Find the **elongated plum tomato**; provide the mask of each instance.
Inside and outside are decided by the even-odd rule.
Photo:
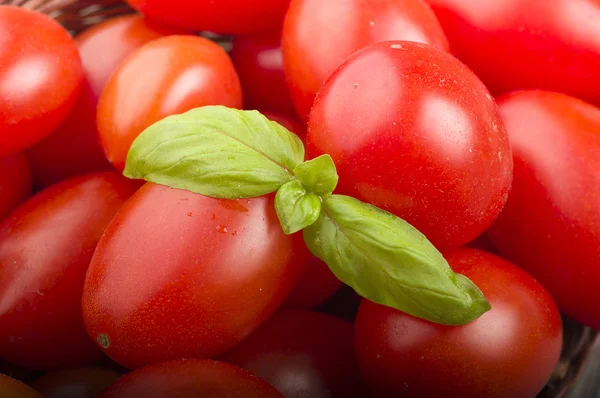
[[[342,282],[332,273],[326,263],[314,256],[310,256],[303,269],[292,291],[284,303],[285,307],[296,308],[310,309],[319,305],[335,294],[336,291],[342,286]]]
[[[515,166],[513,186],[505,209],[487,234],[499,252],[535,276],[552,294],[561,310],[582,323],[600,330],[600,265],[600,119],[600,109],[567,95],[541,91],[523,91],[501,97],[498,101],[513,149]]]
[[[47,138],[29,150],[29,157],[35,182],[38,187],[45,187],[73,176],[112,168],[104,154],[98,138],[96,120],[96,112],[98,100],[110,76],[130,53],[148,42],[164,36],[180,33],[178,30],[151,22],[138,15],[129,15],[115,18],[93,26],[76,37],[84,70],[84,80],[81,92],[74,108],[65,121]]]
[[[453,53],[479,76],[495,96],[517,89],[543,89],[566,93],[600,105],[600,23],[600,0],[553,0],[551,4],[546,0],[427,0],[435,12],[450,42]]]
[[[294,285],[308,254],[300,235],[288,236],[283,233],[275,212],[272,196],[240,200],[219,200],[185,191],[148,183],[125,205],[108,228],[96,251],[87,275],[83,298],[83,315],[88,332],[112,359],[126,367],[135,368],[158,361],[186,357],[214,357],[237,344],[272,314],[284,300]]]
[[[251,1],[245,0],[178,0],[175,4],[170,0],[126,0],[130,5],[153,20],[164,22],[170,25],[197,31],[208,31],[221,34],[231,34],[235,35],[251,33],[269,29],[281,25],[290,0],[255,0]]]
[[[226,362],[235,364],[268,381],[287,397],[310,397],[314,398],[343,397],[365,397],[366,393],[353,350],[353,327],[351,323],[325,314],[299,310],[281,310],[245,340],[220,358]]]
[[[0,393],[2,397],[13,398],[42,398],[42,394],[41,394],[32,388],[21,382],[6,375],[0,374]]]
[[[219,361],[203,359],[182,359],[153,364],[132,372],[121,378],[103,392],[98,398],[130,398],[137,397],[152,398],[185,397],[220,398],[227,397],[262,398],[283,398],[285,397],[267,382],[236,366]]]
[[[328,152],[335,162],[339,176],[338,192],[350,195],[394,213],[414,226],[439,248],[456,247],[467,243],[485,231],[500,212],[505,203],[512,179],[512,157],[506,133],[494,101],[478,78],[451,55],[418,43],[395,41],[370,46],[354,54],[330,77],[318,95],[311,114],[307,136],[307,144],[309,159]]]
[[[299,116],[306,122],[315,97],[324,82],[342,61],[356,51],[368,45],[390,40],[408,40],[432,45],[441,50],[448,50],[448,44],[444,34],[433,12],[424,0],[356,0],[334,1],[310,0],[292,0],[284,22],[282,37],[282,46],[285,72],[293,101]]]
[[[549,293],[527,273],[505,260],[487,252],[463,248],[444,254],[454,271],[465,275],[477,284],[493,308],[476,320],[464,326],[454,327],[431,323],[381,305],[365,300],[361,304],[355,326],[355,347],[360,367],[375,396],[387,397],[398,396],[404,397],[517,398],[530,398],[536,396],[549,379],[559,359],[562,345],[562,327],[560,315]]]
[[[48,372],[37,379],[32,383],[32,387],[43,394],[45,398],[95,398],[102,391],[120,377],[123,375],[111,369],[90,367],[88,368],[80,368]]]
[[[129,56],[113,74],[101,96],[98,106],[98,128],[101,142],[108,160],[119,170],[123,169],[130,146],[142,131],[154,123],[170,115],[182,113],[191,109],[207,105],[222,105],[234,108],[241,108],[242,104],[241,88],[238,77],[228,55],[220,46],[205,38],[193,36],[169,36],[148,43]]]
[[[26,156],[22,154],[16,154],[0,158],[0,221],[2,221],[6,216],[26,199],[31,194],[32,188],[32,182],[29,163]]]
[[[33,369],[50,369],[69,366],[85,365],[101,358],[102,354],[87,335],[83,324],[80,306],[85,275],[94,250],[108,223],[125,201],[140,184],[112,172],[77,177],[55,185],[31,198],[12,213],[0,226],[0,335],[0,356],[11,362]]]
[[[58,23],[41,13],[13,6],[0,6],[0,132],[0,157],[21,151],[37,143],[50,134],[67,116],[75,104],[82,80],[82,67],[76,44],[67,32]]]

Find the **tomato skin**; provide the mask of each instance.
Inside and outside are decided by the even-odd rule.
[[[495,96],[517,89],[543,89],[562,92],[600,104],[600,30],[597,22],[600,17],[600,2],[596,0],[554,0],[549,8],[547,0],[487,0],[483,2],[478,0],[427,0],[434,10],[449,40],[453,52],[478,75]]]
[[[98,138],[96,122],[96,111],[99,98],[110,76],[128,55],[146,43],[164,36],[181,33],[180,31],[151,22],[138,15],[128,15],[111,19],[96,25],[80,34],[76,38],[84,69],[84,82],[75,107],[64,122],[47,138],[32,148],[28,152],[36,185],[43,188],[55,183],[74,176],[91,172],[111,169],[110,163],[106,159]]]
[[[160,21],[170,25],[196,31],[208,31],[221,34],[231,34],[235,35],[246,34],[270,29],[280,25],[287,9],[290,0],[261,0],[257,1],[237,0],[178,0],[175,5],[171,0],[126,0],[130,5],[153,20]]]
[[[304,141],[306,137],[306,127],[298,120],[296,118],[285,115],[268,112],[262,111],[261,113],[270,120],[276,122],[295,134]]]
[[[23,383],[6,375],[0,374],[0,392],[3,397],[18,398],[42,398],[41,394],[35,390]]]
[[[203,359],[180,359],[150,365],[132,372],[118,380],[101,394],[98,398],[130,398],[134,397],[155,398],[186,397],[219,398],[226,397],[261,398],[285,398],[276,389],[263,380],[236,366],[219,361]]]
[[[109,161],[119,170],[123,169],[130,146],[142,131],[154,123],[170,115],[181,113],[197,107],[208,105],[222,105],[234,108],[242,108],[242,97],[239,79],[228,55],[220,46],[205,38],[193,36],[169,36],[150,42],[131,54],[112,75],[100,98],[98,106],[98,128],[102,145]]]
[[[233,40],[231,54],[232,61],[239,75],[243,90],[245,107],[249,109],[255,109],[269,111],[286,115],[295,115],[295,110],[289,93],[283,68],[283,58],[281,48],[281,28],[243,36],[236,36]]]
[[[435,46],[441,50],[448,50],[447,40],[431,8],[422,0],[357,0],[335,1],[309,0],[292,0],[284,22],[282,37],[282,47],[285,73],[292,98],[299,116],[306,122],[312,105],[317,93],[325,81],[342,61],[355,52],[369,45],[390,40],[406,40],[419,42]]]
[[[35,144],[50,134],[66,117],[73,107],[80,89],[82,77],[82,65],[74,41],[62,27],[46,15],[22,8],[9,6],[0,6],[0,94],[0,157],[19,152]]]
[[[416,43],[398,41],[381,43],[366,48],[354,54],[328,79],[316,99],[310,118],[307,136],[307,150],[309,159],[327,152],[333,157],[339,176],[338,191],[390,211],[413,225],[439,248],[457,247],[467,243],[485,231],[500,212],[506,200],[512,178],[512,158],[506,132],[494,101],[477,77],[452,56],[428,46]]]
[[[365,397],[365,392],[353,350],[353,327],[351,323],[325,314],[299,310],[281,310],[270,318],[267,322],[245,340],[221,357],[223,361],[231,363],[241,367],[269,382],[288,398],[310,397],[314,398],[351,397]]]
[[[46,373],[32,383],[32,387],[43,394],[44,398],[96,398],[98,394],[123,375],[111,369],[99,368],[77,368],[66,370]]]
[[[597,288],[600,284],[600,206],[600,191],[600,109],[567,95],[541,91],[521,91],[499,98],[498,102],[512,144],[515,164],[514,183],[506,207],[487,234],[500,253],[535,276],[552,294],[561,310],[580,322],[600,330],[600,293]]]
[[[77,177],[53,186],[31,198],[12,213],[0,226],[0,332],[0,356],[11,362],[28,368],[41,370],[88,364],[102,357],[101,353],[87,335],[82,320],[80,303],[86,271],[97,243],[109,222],[124,202],[139,185],[115,173],[109,172]]]
[[[284,305],[291,308],[310,309],[315,307],[321,304],[336,293],[342,285],[342,282],[332,273],[327,264],[314,256],[310,256],[303,269],[294,288],[286,300]]]
[[[376,396],[429,397],[441,397],[532,398],[541,390],[550,377],[559,359],[562,345],[562,325],[560,315],[550,295],[531,276],[502,258],[482,251],[464,248],[445,253],[446,257],[453,270],[469,277],[482,291],[493,308],[476,320],[464,326],[454,327],[434,324],[365,300],[361,304],[355,326],[355,347],[362,372]]]
[[[135,368],[158,361],[186,357],[213,357],[237,344],[271,315],[285,299],[294,285],[308,254],[300,235],[284,236],[275,212],[272,196],[236,201],[215,199],[159,185],[146,184],[122,209],[108,228],[96,251],[87,275],[83,299],[83,312],[88,333],[96,340],[100,334],[107,336],[110,346],[104,350],[115,361],[128,368]]]
[[[0,222],[11,213],[14,209],[30,196],[32,189],[32,183],[31,179],[30,166],[26,156],[22,154],[16,154],[0,158]]]

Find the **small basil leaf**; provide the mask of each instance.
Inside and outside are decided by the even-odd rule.
[[[130,178],[140,179],[213,197],[232,199],[259,196],[277,191],[281,185],[293,179],[293,169],[304,160],[304,148],[300,139],[280,125],[269,120],[257,111],[242,111],[221,106],[206,106],[178,115],[168,117],[147,128],[134,142],[128,154],[124,175]]]
[[[307,192],[306,190],[298,180],[293,180],[283,185],[278,191],[275,198],[275,208],[283,230],[285,234],[293,234],[314,223],[319,217],[321,210],[321,200],[317,195]]]
[[[323,209],[317,222],[304,230],[304,238],[312,253],[327,263],[330,268],[338,278],[355,289],[358,294],[374,302],[398,309],[411,315],[437,323],[452,325],[462,325],[476,319],[491,308],[481,291],[465,276],[454,273],[442,255],[419,231],[403,220],[374,206],[368,205],[348,196],[332,195],[323,202]]]
[[[333,192],[338,182],[338,176],[336,168],[332,159],[329,154],[326,154],[300,164],[293,170],[294,174],[310,192],[320,195],[327,195]]]

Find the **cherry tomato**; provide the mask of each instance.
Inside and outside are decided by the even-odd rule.
[[[96,245],[108,223],[127,198],[134,192],[139,184],[111,172],[76,177],[53,186],[31,198],[11,214],[0,226],[0,335],[0,356],[11,362],[33,369],[47,369],[88,364],[101,357],[101,353],[87,335],[83,324],[80,305],[85,275]]]
[[[130,5],[151,19],[164,22],[171,25],[197,31],[209,31],[222,34],[245,34],[273,28],[280,25],[287,9],[290,0],[255,0],[251,1],[245,0],[178,0],[175,4],[170,0],[126,0]]]
[[[134,397],[155,398],[195,397],[210,398],[236,397],[253,398],[284,398],[282,394],[265,381],[236,366],[218,361],[202,359],[182,359],[153,364],[128,374],[120,379],[103,392],[98,398],[130,398]]]
[[[314,308],[328,299],[342,286],[342,282],[332,273],[327,264],[312,255],[305,265],[303,270],[294,288],[288,297],[285,302],[285,306],[290,307],[307,309]]]
[[[251,35],[239,36],[234,38],[231,53],[233,63],[239,75],[243,89],[245,108],[250,109],[256,109],[281,113],[285,115],[295,115],[294,107],[289,93],[283,68],[283,61],[281,49],[281,28],[262,32]]]
[[[334,159],[339,176],[338,192],[350,195],[394,213],[416,227],[440,248],[456,247],[467,243],[485,231],[497,216],[505,203],[512,179],[512,157],[506,133],[494,101],[478,78],[455,58],[430,46],[409,42],[398,41],[382,43],[368,47],[354,54],[331,76],[318,95],[310,119],[307,137],[308,154],[310,158],[327,153]]]
[[[42,398],[42,394],[23,383],[6,375],[0,374],[0,397],[13,398]]]
[[[407,40],[433,45],[442,50],[448,50],[447,40],[433,12],[424,0],[357,0],[335,1],[309,0],[292,0],[284,22],[282,41],[284,68],[292,98],[299,116],[306,122],[315,97],[324,82],[342,61],[356,51],[368,45],[389,40]]]
[[[277,313],[249,337],[223,356],[222,360],[239,366],[269,382],[288,398],[364,397],[365,393],[360,374],[353,350],[353,328],[351,323],[328,315],[314,312],[295,310],[283,310]]]
[[[0,159],[0,222],[30,195],[32,190],[32,186],[30,170],[30,166],[26,156],[22,154],[15,154]]]
[[[427,0],[435,11],[450,42],[453,52],[475,72],[496,96],[515,89],[536,88],[562,92],[582,98],[600,105],[600,27],[600,0],[552,0],[551,7],[547,0]]]
[[[0,157],[21,151],[35,144],[50,134],[66,117],[73,107],[80,89],[82,77],[82,68],[76,45],[68,33],[57,23],[44,14],[22,8],[0,5],[0,132]]]
[[[295,118],[288,116],[262,111],[264,112],[260,112],[269,119],[276,122],[286,128],[290,131],[294,133],[298,136],[304,141],[306,134],[306,127],[299,121]]]
[[[98,108],[98,127],[101,140],[107,158],[119,170],[123,170],[129,148],[137,136],[146,128],[169,115],[181,113],[194,108],[207,105],[222,105],[234,108],[242,108],[241,88],[238,77],[228,55],[220,46],[205,38],[193,36],[169,36],[148,43],[129,56],[113,74],[100,98]]]
[[[29,155],[36,184],[41,187],[45,187],[73,176],[95,171],[111,169],[110,164],[106,159],[98,138],[96,123],[96,111],[98,99],[110,76],[130,53],[148,42],[164,36],[178,33],[179,31],[150,22],[138,15],[129,15],[111,19],[94,26],[76,37],[84,69],[84,83],[75,107],[60,127],[47,138],[29,151]]]
[[[308,255],[300,235],[288,236],[283,233],[275,212],[272,196],[236,201],[215,199],[159,185],[147,184],[125,205],[108,228],[97,249],[89,269],[84,289],[83,304],[84,319],[89,333],[112,359],[126,367],[135,368],[161,360],[189,357],[214,357],[237,344],[271,315],[289,294]]]
[[[465,275],[477,284],[493,308],[476,320],[464,326],[454,327],[430,323],[393,309],[364,300],[360,307],[355,326],[355,345],[358,361],[363,374],[376,396],[386,397],[399,396],[403,397],[520,398],[532,398],[541,390],[552,374],[559,359],[562,345],[562,325],[560,315],[550,295],[529,275],[507,261],[490,253],[473,249],[459,249],[445,254],[453,270]]]
[[[45,398],[96,398],[102,391],[123,375],[111,369],[99,368],[76,368],[78,369],[65,370],[47,373],[36,380],[32,383],[32,387],[41,392]]]
[[[600,290],[600,179],[600,109],[564,94],[540,91],[522,91],[499,98],[500,110],[505,122],[513,150],[515,163],[514,182],[506,207],[488,234],[498,251],[536,277],[552,294],[561,310],[579,321],[600,330]]]

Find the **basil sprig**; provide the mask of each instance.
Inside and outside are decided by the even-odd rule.
[[[339,180],[333,160],[327,154],[305,162],[303,144],[299,138],[280,125],[269,120],[257,111],[242,111],[219,106],[207,106],[163,119],[146,129],[134,142],[129,152],[124,175],[212,197],[232,199],[255,197],[276,192],[275,207],[283,232],[290,234],[303,230],[305,242],[312,253],[324,261],[338,278],[367,299],[433,322],[448,325],[462,325],[476,319],[492,307],[475,284],[463,275],[454,273],[440,252],[414,227],[392,214],[351,197],[332,194]]]

